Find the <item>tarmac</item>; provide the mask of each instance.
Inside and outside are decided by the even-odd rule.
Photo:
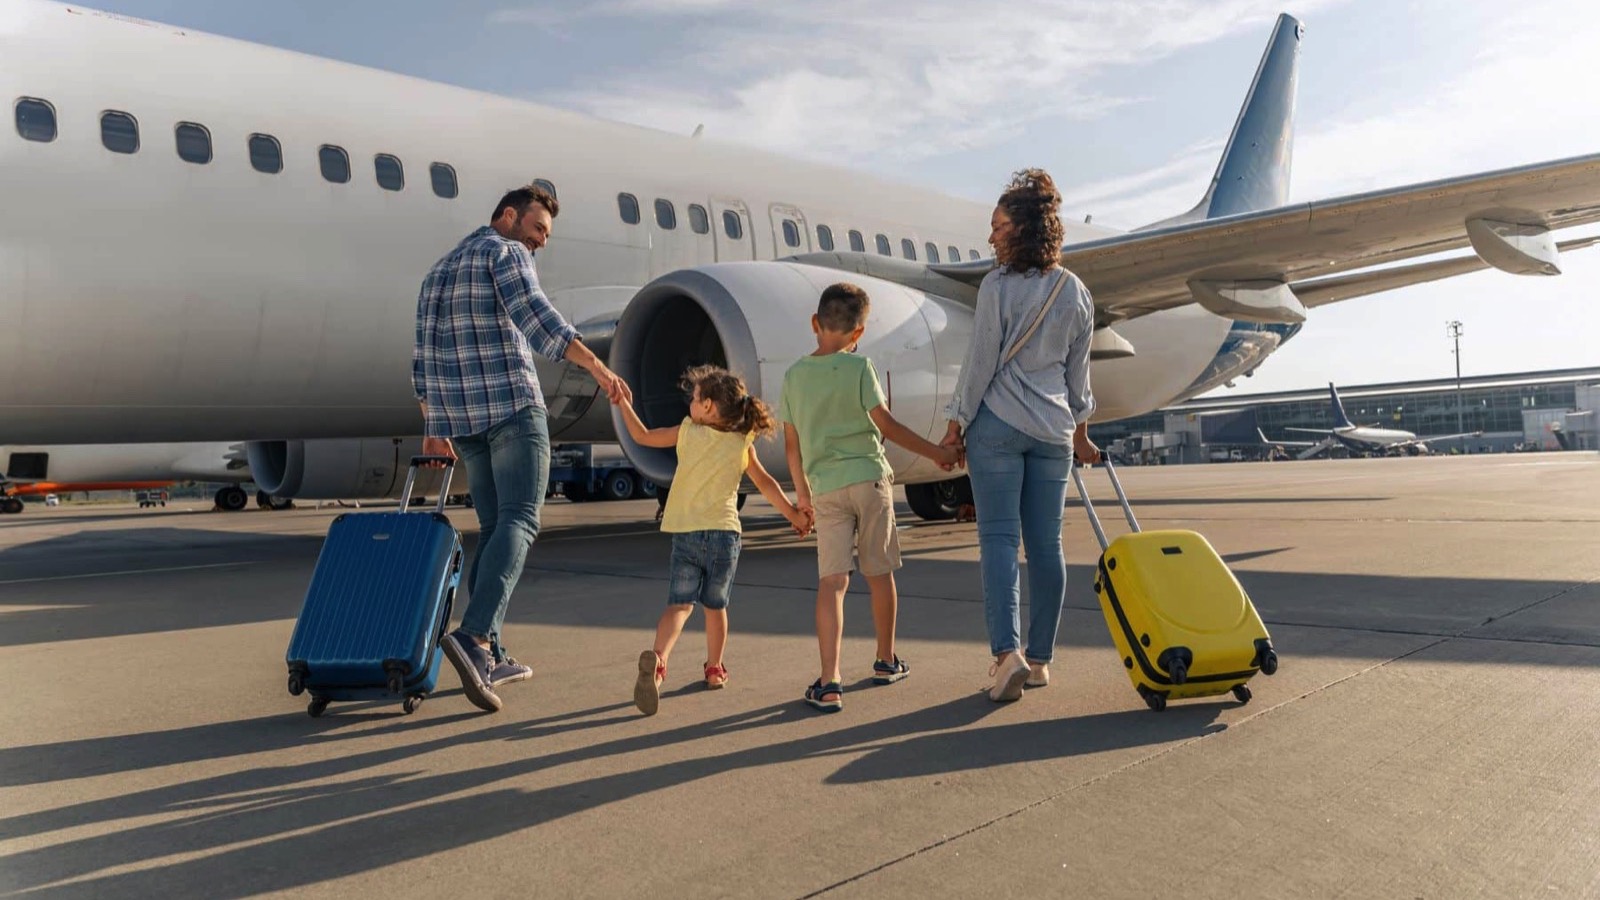
[[[414,716],[391,704],[337,704],[316,720],[285,689],[284,651],[334,507],[242,513],[68,506],[0,517],[0,683],[6,686],[0,744],[0,895],[26,897],[851,897],[1600,898],[1600,456],[1593,452],[1136,468],[1121,471],[1145,527],[1197,529],[1227,558],[1260,610],[1282,659],[1277,675],[1253,679],[1254,700],[1188,700],[1153,713],[1130,687],[1090,588],[1094,541],[1075,503],[1066,510],[1069,590],[1051,685],[1008,705],[991,704],[974,525],[918,522],[902,505],[900,652],[913,668],[905,682],[874,688],[870,612],[863,592],[848,599],[845,710],[822,716],[799,699],[816,674],[814,550],[753,497],[732,605],[728,688],[709,692],[699,684],[703,639],[697,614],[673,658],[659,715],[646,719],[630,703],[633,672],[665,599],[668,542],[651,521],[654,503],[552,504],[508,616],[507,646],[536,670],[533,681],[503,688],[504,711],[482,715],[463,698],[452,670]],[[1118,524],[1107,483],[1089,474],[1107,524]],[[470,543],[476,526],[471,510],[451,510]]]

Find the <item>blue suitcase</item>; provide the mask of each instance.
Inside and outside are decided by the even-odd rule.
[[[342,514],[331,523],[286,654],[289,694],[310,693],[309,715],[319,717],[331,701],[397,700],[409,715],[435,687],[443,655],[437,644],[447,628],[463,562],[460,536],[443,512],[454,465],[444,457],[417,457],[412,460],[398,512]],[[446,463],[437,509],[412,513],[410,503],[419,464]]]

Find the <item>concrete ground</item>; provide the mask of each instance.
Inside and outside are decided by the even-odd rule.
[[[733,603],[728,689],[711,693],[698,686],[703,645],[698,616],[674,657],[660,714],[644,719],[630,705],[634,665],[664,601],[667,542],[650,521],[653,503],[553,505],[509,614],[507,645],[537,670],[534,681],[505,688],[503,713],[478,714],[446,670],[441,691],[410,717],[391,704],[338,704],[318,720],[285,691],[284,649],[333,509],[223,514],[194,509],[38,509],[0,520],[0,683],[6,686],[0,744],[0,893],[29,897],[461,896],[832,897],[1600,897],[1600,460],[1592,453],[1124,469],[1145,526],[1201,530],[1231,563],[1263,614],[1283,660],[1277,676],[1255,678],[1253,703],[1196,699],[1151,713],[1129,686],[1090,591],[1093,539],[1077,508],[1068,508],[1069,593],[1052,685],[1002,707],[982,696],[988,668],[973,526],[902,519],[901,648],[914,673],[896,686],[870,687],[871,627],[864,593],[850,597],[845,711],[823,717],[798,700],[816,672],[813,550],[753,499]],[[451,514],[471,539],[472,512]]]

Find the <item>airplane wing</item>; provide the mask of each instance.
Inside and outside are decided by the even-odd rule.
[[[1421,444],[1426,444],[1431,442],[1451,440],[1459,438],[1480,437],[1483,433],[1480,429],[1479,431],[1442,435],[1433,435],[1421,437],[1414,441],[1410,442],[1406,442],[1406,445]]]
[[[1423,263],[1383,268],[1373,271],[1291,283],[1290,288],[1308,309],[1370,294],[1466,274],[1488,268],[1489,264],[1476,255],[1471,255]],[[1558,250],[1563,253],[1586,248],[1600,242],[1600,237],[1588,237],[1558,243]]]
[[[1212,309],[1216,295],[1275,288],[1308,289],[1318,305],[1491,266],[1521,273],[1555,274],[1553,243],[1541,253],[1537,245],[1554,229],[1600,222],[1600,154],[1591,155],[1124,234],[1065,247],[1060,258],[1092,290],[1101,325],[1197,301]],[[1472,246],[1477,256],[1400,273],[1364,273],[1339,283],[1322,281],[1328,277]],[[993,260],[926,266],[933,275],[975,286],[993,266]],[[1244,318],[1237,306],[1223,314]],[[1569,243],[1569,247],[1587,246],[1590,240]]]
[[[1314,429],[1299,427],[1285,427],[1284,430],[1289,432],[1328,435],[1334,435],[1333,431],[1326,429]]]

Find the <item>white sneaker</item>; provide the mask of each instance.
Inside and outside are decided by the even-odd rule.
[[[995,664],[991,671],[995,678],[994,685],[989,692],[990,699],[995,702],[1012,702],[1021,698],[1024,684],[1030,673],[1030,668],[1021,655],[1012,651]]]
[[[1050,682],[1049,664],[1045,663],[1028,663],[1030,672],[1024,686],[1028,688],[1038,688],[1048,686]]]

